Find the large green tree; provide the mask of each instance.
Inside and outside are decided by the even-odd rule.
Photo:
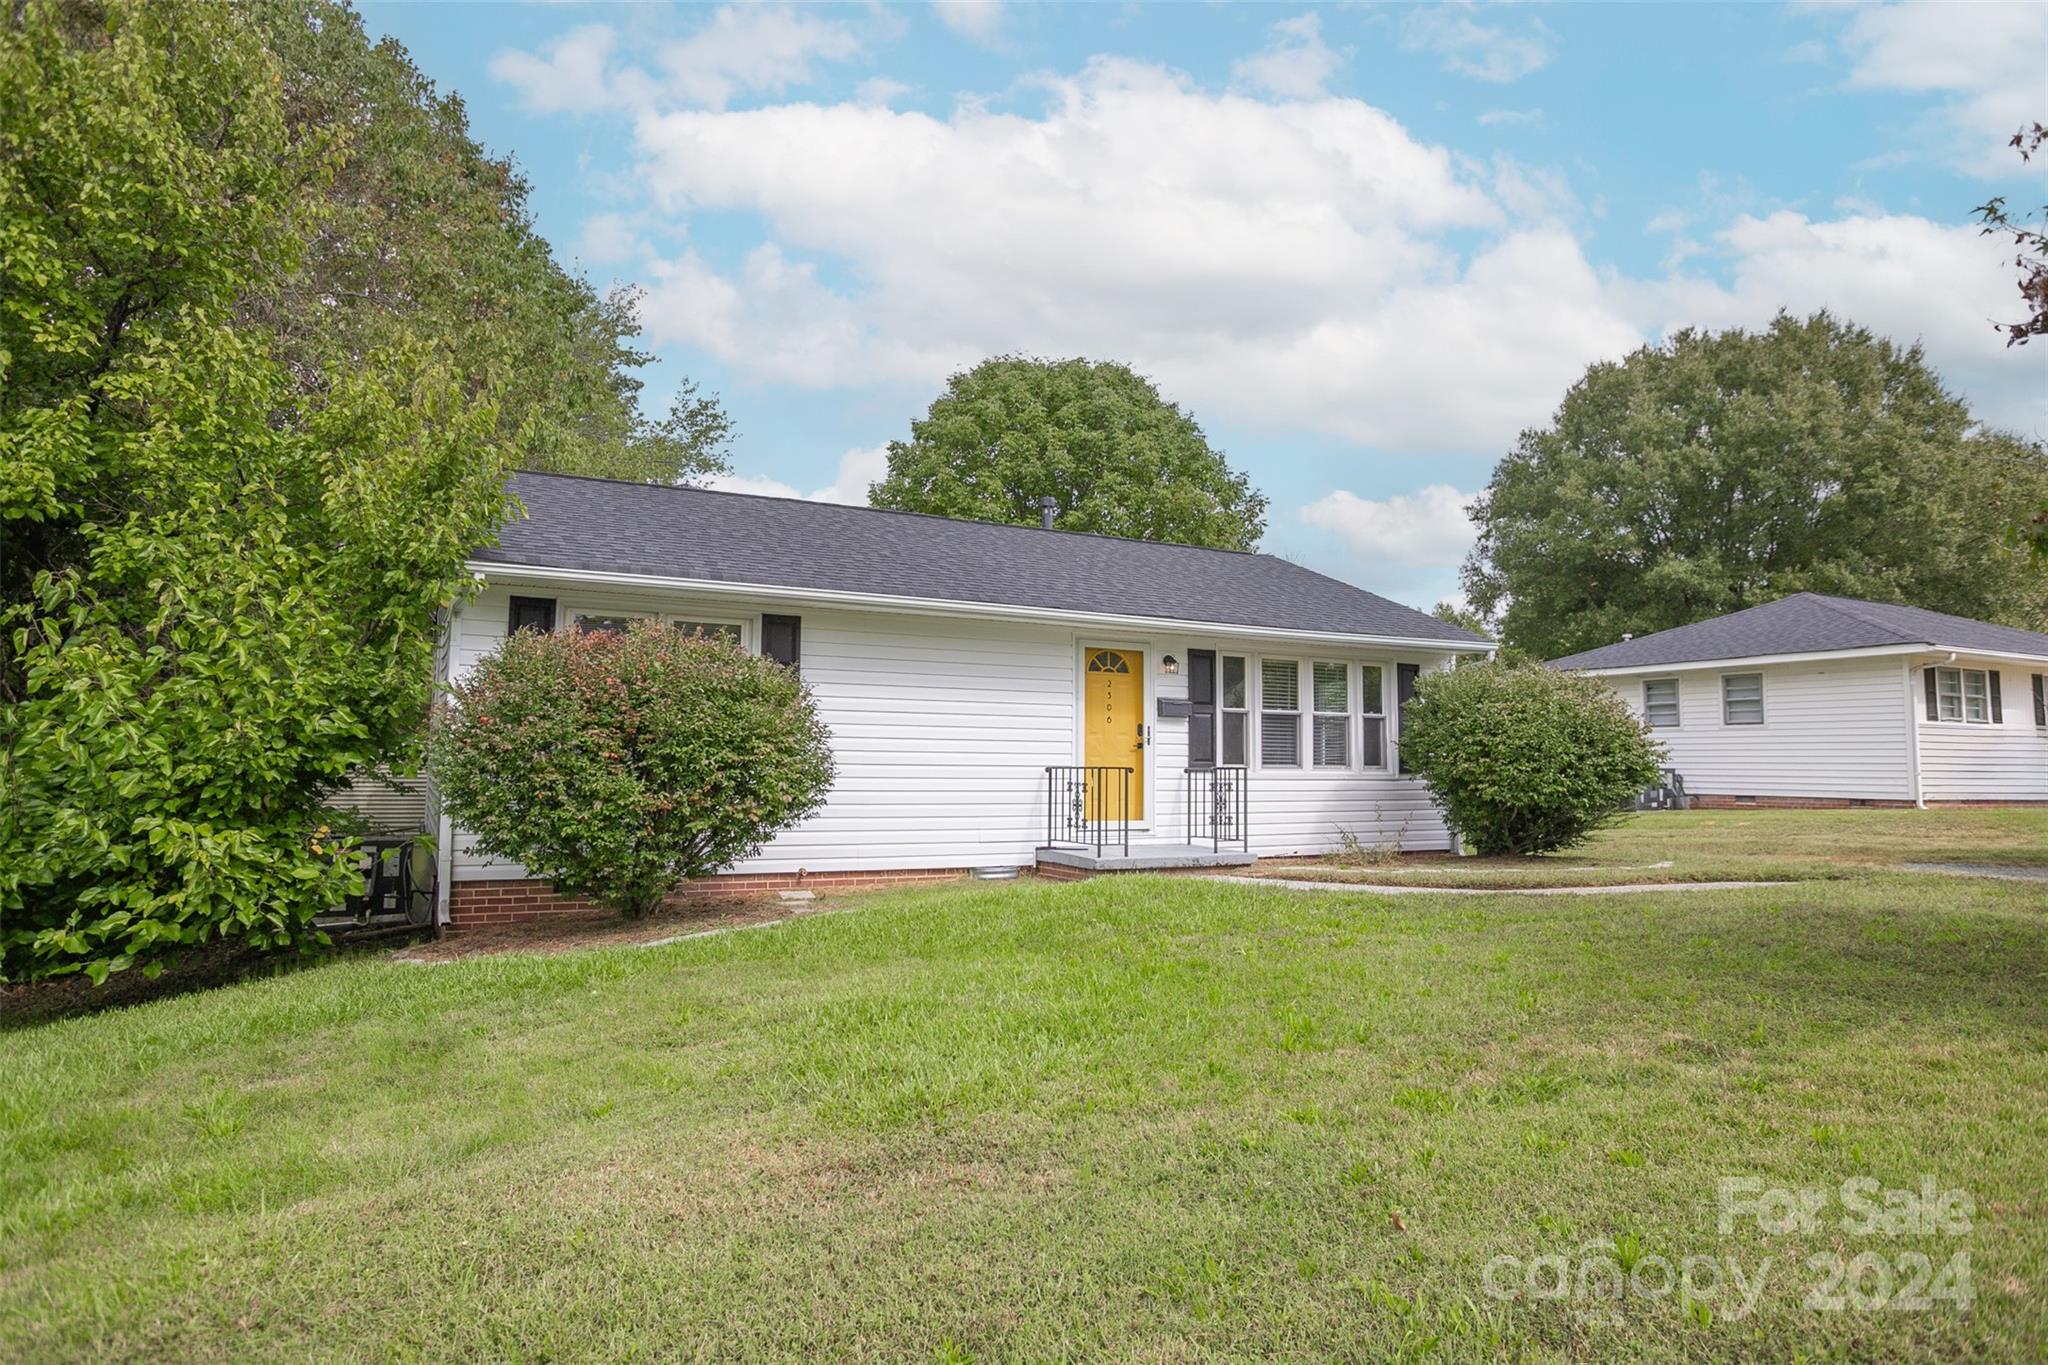
[[[874,506],[1022,525],[1039,525],[1041,497],[1055,498],[1060,529],[1234,549],[1252,549],[1262,533],[1267,500],[1211,446],[1194,418],[1161,396],[1151,382],[1119,363],[1006,357],[993,358],[952,377],[925,416],[912,422],[911,440],[890,442],[888,475],[869,490]]]
[[[1761,331],[1684,332],[1615,363],[1595,364],[1567,394],[1550,425],[1524,433],[1473,507],[1480,538],[1463,571],[1467,596],[1478,612],[1500,622],[1505,642],[1545,658],[1711,617],[1803,590],[1894,602],[2039,628],[2043,583],[2007,529],[2048,488],[2048,459],[2039,447],[1980,427],[1962,400],[1945,389],[1916,346],[1902,347],[1824,313],[1801,320],[1783,315]]]
[[[463,562],[504,517],[510,452],[489,382],[440,345],[393,331],[311,385],[278,358],[294,353],[246,304],[297,269],[330,204],[329,183],[348,148],[337,130],[288,119],[280,67],[244,15],[220,0],[95,5],[29,0],[0,23],[0,649],[0,975],[15,978],[118,970],[221,937],[272,947],[300,940],[313,913],[337,903],[352,877],[348,841],[329,836],[319,801],[356,765],[416,751],[428,702],[437,616],[470,587]]]
[[[279,354],[302,386],[320,391],[371,353],[404,337],[432,339],[463,360],[467,372],[497,378],[500,426],[526,468],[655,482],[692,481],[725,468],[734,425],[717,400],[686,381],[664,419],[641,416],[642,369],[651,357],[635,348],[637,294],[624,288],[602,295],[558,264],[532,224],[527,183],[509,160],[489,156],[470,134],[460,97],[439,93],[395,40],[371,43],[357,14],[337,0],[251,0],[244,9],[277,62],[284,116],[299,136],[331,135],[347,153],[324,186],[322,214],[294,269],[254,281],[241,302],[243,317],[278,337]]]

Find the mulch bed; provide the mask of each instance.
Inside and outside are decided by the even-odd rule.
[[[587,948],[645,943],[697,932],[775,922],[823,907],[821,902],[783,902],[773,894],[680,900],[653,914],[633,920],[607,912],[568,913],[513,924],[451,930],[438,940],[415,944],[395,954],[395,960],[434,964],[506,952],[551,953]]]

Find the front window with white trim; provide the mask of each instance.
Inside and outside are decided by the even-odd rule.
[[[1645,723],[1654,728],[1674,728],[1680,725],[1679,683],[1676,678],[1646,680],[1643,685]]]
[[[1260,673],[1260,760],[1263,767],[1301,767],[1301,703],[1299,683],[1300,665],[1294,660],[1262,659]]]
[[[1349,668],[1345,663],[1318,661],[1311,664],[1312,734],[1312,763],[1317,768],[1348,768],[1350,764],[1349,722]]]
[[[1935,670],[1937,717],[1941,722],[1990,724],[1990,698],[1988,674],[1987,670],[1942,668]]]
[[[1385,725],[1383,671],[1379,664],[1361,664],[1360,672],[1361,760],[1366,769],[1384,768],[1385,763]]]
[[[1730,725],[1756,725],[1764,722],[1764,704],[1763,675],[1759,673],[1725,674],[1722,679],[1724,703],[1724,723]]]
[[[722,637],[745,649],[748,633],[745,621],[730,619],[709,619],[693,614],[667,613],[591,608],[574,610],[568,617],[569,628],[578,633],[612,632],[623,633],[636,621],[657,621],[686,634]]]

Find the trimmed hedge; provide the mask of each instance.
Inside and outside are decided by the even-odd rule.
[[[1658,779],[1663,752],[1622,700],[1600,681],[1543,667],[1487,663],[1424,676],[1402,722],[1401,745],[1405,761],[1427,781],[1434,801],[1464,838],[1482,855],[1526,855],[1570,847],[1619,816],[1635,794]]]

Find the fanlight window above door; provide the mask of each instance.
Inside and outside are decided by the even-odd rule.
[[[1086,671],[1093,673],[1129,674],[1130,670],[1128,660],[1120,652],[1109,650],[1097,650],[1091,652]]]

